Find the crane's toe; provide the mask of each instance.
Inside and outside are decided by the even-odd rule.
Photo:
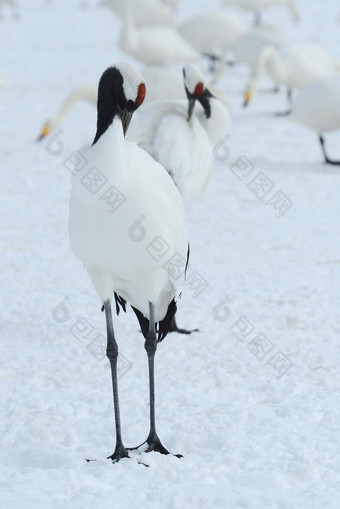
[[[165,447],[162,443],[157,435],[153,437],[148,437],[148,439],[144,442],[138,446],[133,448],[128,448],[129,452],[131,450],[139,450],[142,446],[146,444],[147,448],[143,451],[139,451],[142,453],[143,452],[148,453],[153,452],[157,452],[164,455],[170,455],[174,456],[178,458],[182,458],[184,456],[180,454],[174,454],[172,453],[167,449]]]
[[[129,458],[129,455],[127,450],[122,444],[117,446],[116,447],[114,453],[107,458],[107,459],[111,459],[112,463],[116,463],[122,459],[125,458]]]
[[[178,332],[176,333],[182,334],[189,335],[195,332],[200,332],[200,330],[198,329],[194,329],[190,330],[181,328],[178,328],[176,324],[176,327],[170,328],[169,333],[174,332]]]

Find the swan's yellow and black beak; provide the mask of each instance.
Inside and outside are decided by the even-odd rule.
[[[244,108],[248,106],[248,105],[251,101],[253,96],[253,93],[249,90],[248,89],[245,93],[244,97],[244,101],[243,106]]]
[[[42,140],[50,134],[50,128],[48,124],[46,123],[43,127],[39,136],[37,140],[37,141],[41,141]]]

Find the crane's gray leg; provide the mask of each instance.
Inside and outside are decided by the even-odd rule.
[[[155,390],[154,367],[154,361],[157,348],[157,340],[155,322],[155,311],[153,303],[149,303],[149,329],[144,346],[148,357],[149,379],[150,414],[150,429],[149,434],[145,442],[134,448],[128,450],[137,449],[146,443],[149,445],[145,452],[157,452],[166,455],[171,453],[164,447],[159,438],[156,430],[155,411]],[[176,457],[183,457],[179,453]]]
[[[324,157],[327,164],[335,165],[336,166],[340,166],[340,161],[336,161],[329,159],[329,158],[326,151],[324,138],[323,137],[321,134],[319,137],[319,139]]]
[[[146,452],[154,451],[163,454],[169,454],[169,452],[162,444],[157,434],[155,418],[155,391],[154,368],[154,361],[157,348],[157,339],[156,335],[154,305],[149,302],[149,329],[144,346],[148,357],[149,379],[150,416],[150,429],[148,437],[146,441],[148,448]]]
[[[129,457],[127,451],[124,446],[122,441],[120,417],[119,400],[118,389],[117,370],[118,350],[118,346],[115,338],[113,326],[111,304],[110,300],[106,300],[104,304],[105,313],[107,329],[107,347],[106,354],[110,362],[111,368],[113,392],[116,436],[116,444],[114,453],[109,457],[114,463],[125,457]]]

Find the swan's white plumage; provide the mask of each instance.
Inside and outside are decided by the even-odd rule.
[[[79,87],[71,92],[64,101],[59,109],[55,115],[51,116],[44,126],[42,132],[44,137],[45,136],[55,131],[56,131],[63,121],[66,116],[76,103],[82,101],[86,101],[92,104],[97,105],[97,89],[93,87]]]
[[[224,4],[229,7],[235,7],[255,12],[260,13],[264,10],[270,7],[281,4],[286,5],[290,12],[294,21],[298,21],[300,18],[298,9],[295,0],[224,0]]]
[[[178,5],[180,1],[181,0],[161,0],[163,3],[171,7],[172,8],[176,8]]]
[[[187,251],[187,239],[185,214],[183,202],[178,191],[167,172],[144,151],[136,145],[124,139],[122,125],[119,119],[115,119],[112,125],[101,137],[95,145],[84,150],[83,155],[88,161],[87,168],[97,168],[106,179],[105,189],[115,186],[126,200],[114,213],[110,212],[106,201],[100,198],[100,194],[92,195],[81,182],[82,175],[73,176],[70,204],[69,232],[72,250],[87,269],[97,293],[103,301],[111,299],[114,290],[143,313],[145,317],[149,316],[149,301],[154,303],[156,321],[164,319],[170,301],[178,295],[184,274],[177,279],[164,266],[164,262],[176,254],[186,261]],[[158,261],[147,252],[148,245],[157,238],[165,241],[169,247],[166,256]],[[137,241],[128,231],[141,217],[145,235],[144,241]]]
[[[314,131],[319,135],[340,129],[340,77],[336,77],[328,78],[311,82],[301,89],[294,104],[294,108],[290,118],[295,121]]]
[[[252,73],[256,72],[259,62],[260,55],[264,47],[268,46],[278,48],[284,44],[284,37],[281,31],[275,26],[267,24],[263,24],[250,30],[235,41],[233,46],[233,50],[236,60],[245,64],[248,65]]]
[[[222,10],[213,10],[211,11],[206,11],[191,18],[184,22],[179,28],[180,34],[198,51],[205,53],[212,53],[218,51],[225,52],[235,40],[247,31],[247,26],[240,20],[236,17]]]
[[[154,25],[159,26],[174,26],[177,20],[169,8],[158,0],[131,0],[131,8],[136,26],[150,26]],[[107,0],[107,5],[117,14],[123,18],[124,16],[124,0]]]
[[[258,87],[259,83],[265,69],[270,77],[276,81],[292,89],[301,87],[311,81],[331,76],[339,72],[339,65],[327,51],[316,45],[309,44],[299,45],[300,46],[282,48],[280,52],[276,49],[272,47],[267,47],[262,50],[257,69],[256,74],[250,85],[250,91],[255,92]]]
[[[158,27],[154,26],[148,27],[136,27],[130,3],[131,0],[125,0],[125,9],[124,24],[120,40],[121,49],[143,63],[149,65],[165,65],[177,63],[195,62],[199,60],[200,56],[178,32],[174,28],[168,27]]]
[[[6,5],[12,8],[13,14],[17,14],[18,12],[18,0],[0,0],[0,7],[4,5]]]

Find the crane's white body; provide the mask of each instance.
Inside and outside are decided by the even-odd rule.
[[[203,193],[209,181],[211,175],[213,158],[213,148],[230,130],[230,117],[227,109],[217,99],[212,98],[210,102],[211,106],[211,116],[207,119],[200,104],[196,104],[194,113],[188,123],[187,117],[188,113],[188,101],[163,101],[151,103],[139,111],[129,130],[129,139],[135,141],[165,167],[170,174],[180,191],[186,208],[198,200]]]
[[[169,27],[157,27],[153,26],[145,27],[136,27],[133,16],[130,4],[131,0],[125,0],[125,7],[124,24],[121,35],[120,42],[121,49],[138,60],[148,65],[168,65],[176,63],[184,63],[197,62],[200,56],[178,32],[176,29]]]
[[[184,38],[190,43],[193,48],[202,53],[212,53],[219,51],[223,53],[242,35],[247,31],[247,26],[239,19],[223,10],[214,10],[210,11],[206,11],[191,18],[186,21],[179,27],[179,31]]]
[[[340,129],[340,77],[339,76],[328,78],[311,82],[301,89],[294,104],[294,108],[290,118],[320,135]]]
[[[163,3],[158,0],[131,0],[131,9],[133,16],[134,22],[137,27],[142,26],[174,26],[176,23],[176,18],[168,7]],[[118,15],[123,18],[124,16],[125,8],[124,4],[125,0],[107,0],[107,5]]]
[[[290,89],[300,88],[311,81],[331,76],[339,72],[339,65],[327,51],[320,47],[315,45],[302,45],[290,48],[286,48],[281,52],[274,48],[264,48],[261,53],[255,76],[250,85],[251,92],[255,92],[257,89],[262,76],[265,70],[273,80],[284,85]]]
[[[75,255],[85,266],[97,292],[102,301],[111,300],[114,291],[143,313],[144,316],[149,317],[149,301],[155,305],[155,318],[157,322],[163,319],[173,298],[177,298],[184,278],[184,268],[180,277],[165,266],[165,262],[176,256],[186,261],[188,246],[184,205],[181,197],[169,174],[144,151],[136,145],[124,139],[122,125],[120,119],[116,119],[95,145],[81,151],[88,162],[87,169],[96,168],[106,180],[105,189],[98,194],[93,194],[87,189],[82,180],[83,174],[73,176],[70,203],[69,231],[71,247]],[[99,197],[113,186],[124,198],[124,203],[112,213],[106,200]],[[147,246],[161,239],[168,247],[166,256],[159,259]],[[142,225],[142,239],[137,225],[137,234],[133,227],[139,220]]]

